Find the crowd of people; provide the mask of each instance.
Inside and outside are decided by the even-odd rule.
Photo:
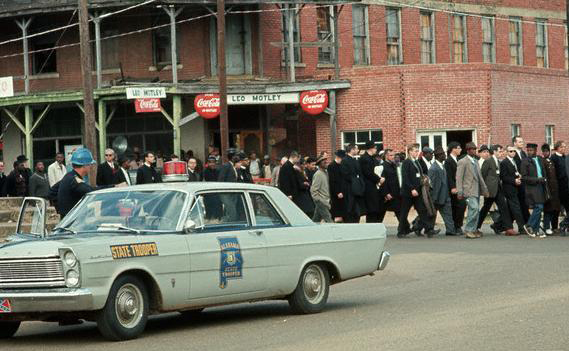
[[[446,151],[441,147],[420,149],[418,144],[408,145],[405,154],[389,149],[378,151],[377,145],[370,141],[365,144],[362,150],[352,144],[334,153],[333,158],[324,151],[316,157],[303,157],[294,151],[274,163],[268,155],[260,159],[254,151],[248,154],[235,149],[227,150],[227,161],[223,164],[216,148],[211,147],[205,164],[193,155],[192,151],[182,152],[182,158],[172,154],[168,160],[187,162],[188,181],[242,182],[247,183],[261,182],[277,187],[314,221],[356,223],[364,216],[367,223],[383,223],[387,212],[393,212],[398,221],[397,236],[402,239],[413,233],[418,236],[434,237],[442,231],[436,228],[437,214],[442,217],[446,235],[453,236],[463,235],[471,240],[482,237],[482,225],[489,213],[492,220],[491,229],[497,234],[512,236],[522,234],[537,238],[558,234],[564,235],[569,224],[567,219],[559,224],[560,212],[569,209],[569,159],[564,141],[555,142],[552,153],[549,145],[525,144],[522,137],[513,137],[512,145],[482,145],[478,148],[474,143],[467,143],[464,152],[458,142],[450,142]],[[4,175],[4,164],[0,162],[0,188],[3,196],[35,196],[49,199],[56,204],[63,216],[85,193],[94,190],[82,180],[95,162],[87,149],[82,149],[72,155],[72,171],[68,172],[64,162],[64,155],[59,152],[46,170],[43,162],[36,162],[33,174],[24,155],[20,155],[13,164],[14,168],[8,175]],[[96,187],[100,188],[162,182],[162,177],[156,155],[149,151],[140,156],[116,155],[113,149],[106,149],[105,160],[97,166]],[[61,186],[73,192],[78,194],[61,196]],[[417,216],[409,222],[410,209],[415,208]],[[131,179],[130,173],[136,168],[136,180]]]

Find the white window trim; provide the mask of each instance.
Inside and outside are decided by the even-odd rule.
[[[364,22],[365,40],[365,63],[361,64],[363,63],[356,64],[354,59],[354,65],[358,65],[361,66],[366,65],[370,65],[371,63],[370,43],[369,20],[369,5],[363,4],[355,4],[352,6],[362,6],[364,10],[364,18],[365,24]],[[353,32],[352,35],[353,37]]]
[[[466,15],[458,14],[450,14],[449,18],[452,24],[451,29],[451,46],[450,50],[451,52],[451,62],[456,63],[454,60],[454,42],[455,44],[454,37],[454,17],[460,17],[462,23],[463,39],[464,47],[463,54],[462,63],[468,63],[468,36]]]
[[[355,137],[354,144],[358,146],[365,145],[365,142],[359,143],[357,141],[357,133],[360,132],[368,132],[369,139],[371,140],[371,133],[374,132],[381,132],[382,134],[382,138],[380,142],[375,142],[376,145],[380,145],[383,147],[384,143],[383,134],[383,129],[379,128],[375,129],[363,129],[347,130],[341,131],[341,140],[342,148],[345,148],[349,143],[345,142],[345,133],[354,133]]]
[[[510,17],[509,21],[513,21],[518,23],[519,33],[518,58],[519,56],[519,65],[522,66],[524,65],[524,58],[523,37],[523,25],[522,18],[518,17]],[[510,42],[509,45],[511,45]]]
[[[484,62],[487,63],[496,63],[496,34],[495,17],[491,16],[485,16],[486,18],[490,20],[490,25],[492,32],[492,43],[491,62]],[[484,38],[483,27],[483,21],[481,21],[482,30],[482,34]],[[482,41],[482,45],[484,45],[484,41]]]
[[[403,49],[402,45],[403,41],[402,34],[401,11],[401,8],[397,7],[387,7],[386,10],[393,10],[397,11],[399,38],[398,47],[399,63],[396,65],[400,65],[404,64],[403,57]],[[385,33],[386,37],[386,43],[388,38],[387,33]],[[387,65],[391,65],[388,63],[387,61]]]
[[[432,39],[431,41],[432,45],[431,50],[431,63],[429,64],[436,64],[436,31],[435,16],[433,11],[421,11],[420,15],[429,13],[431,21],[431,35]],[[419,21],[421,17],[419,15]],[[421,23],[419,25],[421,28]],[[421,42],[422,38],[420,38]]]
[[[552,146],[555,141],[555,125],[545,125],[545,142]],[[548,131],[550,131],[551,132],[549,136],[548,135]]]
[[[548,29],[547,20],[545,19],[536,19],[536,36],[537,34],[537,26],[542,25],[543,25],[544,31],[544,42],[545,46],[544,53],[544,67],[542,68],[549,68],[549,57],[548,59],[549,54],[548,35]],[[536,58],[537,56],[537,37],[536,39]]]
[[[511,134],[511,138],[512,138],[516,136],[520,136],[521,134],[521,124],[517,123],[512,123],[510,126]],[[514,131],[516,128],[517,130],[517,132],[515,134]]]

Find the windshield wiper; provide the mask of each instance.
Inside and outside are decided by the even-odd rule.
[[[71,233],[75,235],[78,233],[74,230],[64,227],[57,227],[53,229],[55,230],[53,231],[57,231],[58,230],[62,232],[66,232]]]
[[[132,233],[140,234],[141,231],[136,229],[127,227],[119,224],[111,223],[105,223],[97,226],[97,229],[104,228],[108,228],[120,230],[128,231]]]

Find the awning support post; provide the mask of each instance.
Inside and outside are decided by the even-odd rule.
[[[31,18],[27,19],[23,19],[20,21],[15,21],[20,28],[22,32],[23,53],[24,75],[24,80],[25,94],[29,94],[30,87],[29,80],[30,75],[29,68],[30,70],[29,59],[29,55],[28,36],[27,38],[28,33],[28,29],[30,24],[32,20]]]

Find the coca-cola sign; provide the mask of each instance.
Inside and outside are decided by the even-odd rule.
[[[328,96],[326,90],[315,90],[311,91],[307,91],[303,92],[300,96],[300,104],[303,110],[307,113],[313,115],[317,115],[323,112],[327,108],[328,104]]]
[[[154,112],[160,112],[161,110],[161,103],[159,98],[144,98],[140,99],[136,99],[135,102],[135,109],[137,113]]]
[[[215,118],[220,115],[220,98],[219,94],[201,94],[197,95],[194,101],[194,107],[196,112],[201,116],[206,119],[210,119]]]

